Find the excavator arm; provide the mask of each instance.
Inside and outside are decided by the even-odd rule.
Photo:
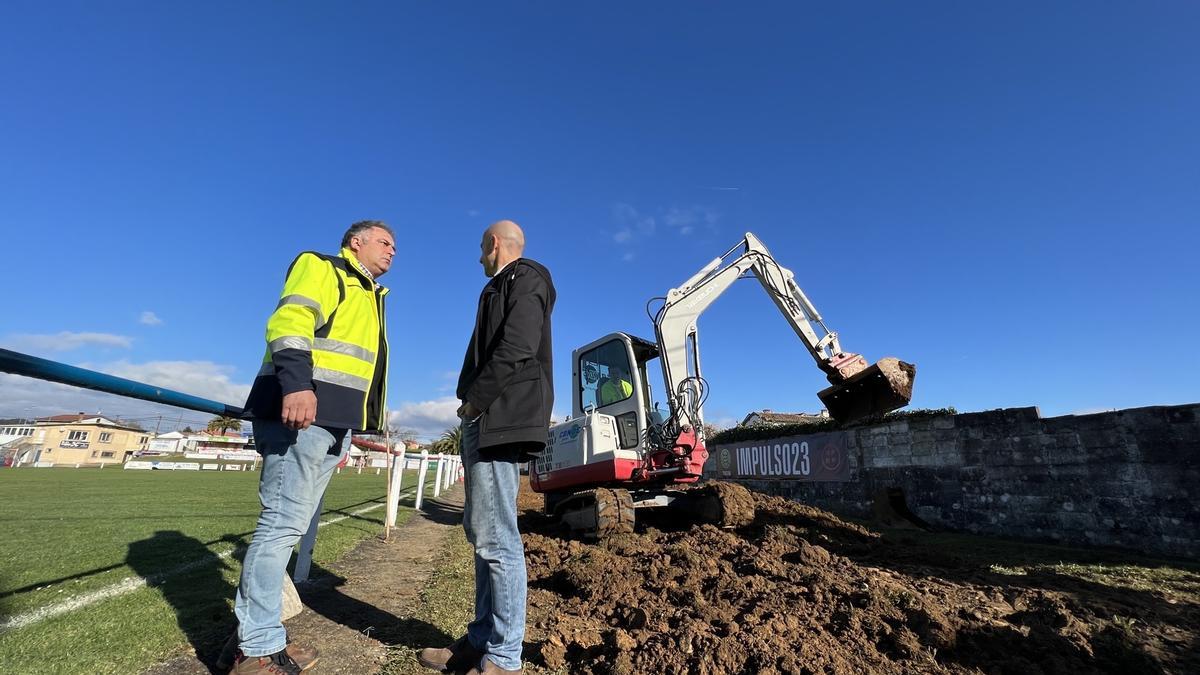
[[[655,329],[672,420],[680,426],[691,426],[701,433],[705,392],[701,371],[697,321],[699,316],[738,279],[750,276],[756,277],[832,385],[818,394],[833,418],[845,422],[884,413],[907,405],[911,397],[915,367],[891,357],[871,366],[862,355],[843,351],[837,333],[828,329],[819,313],[795,281],[793,273],[780,265],[755,235],[747,233],[741,242],[711,262],[677,288],[671,289],[654,317]]]

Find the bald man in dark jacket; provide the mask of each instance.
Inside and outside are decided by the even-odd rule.
[[[484,232],[480,261],[489,280],[479,298],[474,331],[467,348],[457,390],[463,427],[462,451],[467,495],[464,513],[464,529],[475,550],[475,617],[462,637],[447,648],[421,650],[419,661],[431,669],[494,675],[520,672],[526,603],[526,573],[523,545],[517,525],[516,499],[520,481],[519,464],[542,452],[546,443],[553,401],[551,320],[556,294],[549,271],[537,262],[523,257],[524,234],[513,221],[498,221]]]

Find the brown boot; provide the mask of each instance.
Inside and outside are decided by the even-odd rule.
[[[513,670],[504,669],[498,666],[489,659],[483,659],[484,666],[482,670],[479,669],[478,665],[467,672],[467,675],[518,675],[523,672],[521,669]]]
[[[286,647],[285,651],[299,667],[301,671],[307,671],[316,665],[320,657],[320,653],[316,648],[304,646],[289,642]]]
[[[443,672],[462,672],[476,666],[485,653],[473,647],[465,634],[446,648],[424,648],[418,654],[418,661],[424,667]]]
[[[288,654],[286,650],[282,650],[274,654],[265,656],[252,657],[239,653],[230,675],[297,675],[301,672],[300,668]]]
[[[289,641],[285,650],[302,671],[307,671],[318,663],[320,655],[317,649],[294,644]],[[236,629],[228,638],[214,665],[217,672],[227,672],[232,668],[240,653],[238,646]]]

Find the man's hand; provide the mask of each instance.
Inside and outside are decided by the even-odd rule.
[[[470,422],[478,418],[482,413],[471,402],[467,401],[462,404],[457,411],[457,416],[462,420]]]
[[[307,428],[314,422],[317,404],[317,399],[313,390],[302,390],[283,396],[281,421],[288,429],[297,430],[302,430]]]

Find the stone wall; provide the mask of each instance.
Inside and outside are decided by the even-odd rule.
[[[913,514],[937,527],[995,535],[1124,548],[1171,556],[1200,557],[1200,404],[1132,409],[1087,415],[1041,418],[1036,408],[1022,408],[924,418],[901,419],[891,423],[854,429],[849,435],[850,482],[808,482],[783,479],[742,479],[750,488],[795,499],[855,517],[871,517],[875,495],[899,488]]]

